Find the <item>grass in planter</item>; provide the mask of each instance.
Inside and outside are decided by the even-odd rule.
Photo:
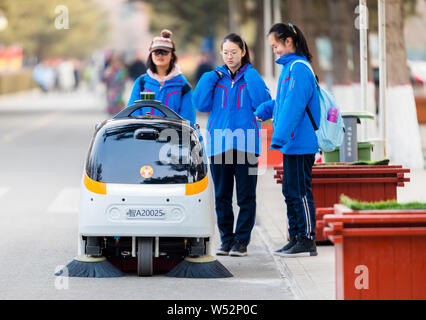
[[[384,160],[372,161],[361,161],[361,160],[353,162],[347,163],[326,163],[314,164],[314,166],[345,166],[364,165],[389,165],[390,159],[382,159]]]
[[[372,161],[357,161],[349,163],[348,165],[389,165],[390,159],[382,159],[384,160]]]
[[[363,202],[352,199],[342,194],[340,198],[340,203],[344,205],[353,210],[402,210],[421,209],[426,210],[426,203],[416,202],[403,203],[399,203],[395,200],[382,201],[376,202]]]

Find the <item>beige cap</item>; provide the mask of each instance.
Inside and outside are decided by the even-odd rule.
[[[150,54],[153,50],[161,49],[169,51],[174,51],[175,49],[175,45],[173,41],[171,40],[172,32],[166,29],[165,29],[161,31],[161,37],[155,37],[152,42],[149,50]]]

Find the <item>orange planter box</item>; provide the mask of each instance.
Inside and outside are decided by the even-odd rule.
[[[267,144],[267,152],[265,153],[263,152],[259,158],[259,165],[264,167],[267,166],[268,168],[272,168],[279,165],[282,165],[283,161],[283,155],[280,151],[274,150],[268,150],[271,145],[271,140],[273,132],[273,130],[272,123],[268,123],[266,124],[262,124],[262,131],[266,130],[267,136],[266,142],[264,140],[266,139],[263,139],[262,143],[268,143]]]
[[[416,107],[418,122],[422,124],[425,123],[426,123],[426,97],[415,97]]]
[[[334,205],[334,214],[325,214],[324,219],[325,226],[324,233],[334,244],[335,256],[336,298],[348,300],[409,299],[426,299],[426,210],[403,210],[353,211],[342,205]]]
[[[312,189],[316,211],[317,224],[316,235],[316,240],[319,242],[328,240],[322,233],[322,215],[317,213],[319,209],[333,207],[334,204],[339,203],[341,194],[345,194],[351,198],[361,201],[367,201],[372,202],[390,200],[397,200],[397,187],[403,187],[405,182],[409,182],[410,178],[404,177],[405,173],[409,173],[411,169],[406,169],[399,165],[356,165],[352,166],[346,165],[318,165],[313,167],[312,176]],[[274,176],[278,183],[282,183],[283,167],[278,165],[275,169],[276,173]]]

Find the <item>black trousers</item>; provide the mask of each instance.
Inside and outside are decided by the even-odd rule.
[[[227,152],[210,158],[211,162],[210,166],[215,190],[215,204],[218,226],[222,243],[230,243],[236,240],[245,245],[249,245],[251,233],[255,223],[256,205],[257,167],[258,169],[257,156],[234,150],[231,150]],[[239,213],[234,233],[234,216],[232,203],[234,183],[235,178],[236,188],[237,203],[239,207]],[[233,161],[229,162],[224,160],[229,160],[232,155]]]
[[[311,185],[312,179],[312,169],[315,159],[315,155],[307,154],[309,155],[283,155],[283,179],[282,192],[284,196],[287,207],[287,213],[289,225],[289,235],[301,237],[308,239],[315,240],[315,233],[314,231],[316,223],[315,216],[315,208]]]

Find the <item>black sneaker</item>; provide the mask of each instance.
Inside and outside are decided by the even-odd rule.
[[[247,246],[240,243],[241,242],[235,241],[229,254],[231,256],[236,256],[238,257],[247,256]]]
[[[274,251],[274,254],[277,255],[282,255],[283,252],[288,250],[292,248],[297,242],[297,240],[296,236],[292,236],[291,238],[290,236],[290,240],[285,246],[278,250]]]
[[[285,251],[278,255],[285,257],[301,257],[316,256],[318,255],[315,242],[316,241],[303,238],[298,238],[296,244],[288,250]]]
[[[227,256],[229,253],[231,249],[232,245],[232,243],[222,243],[221,247],[216,251],[216,255],[223,256]]]

